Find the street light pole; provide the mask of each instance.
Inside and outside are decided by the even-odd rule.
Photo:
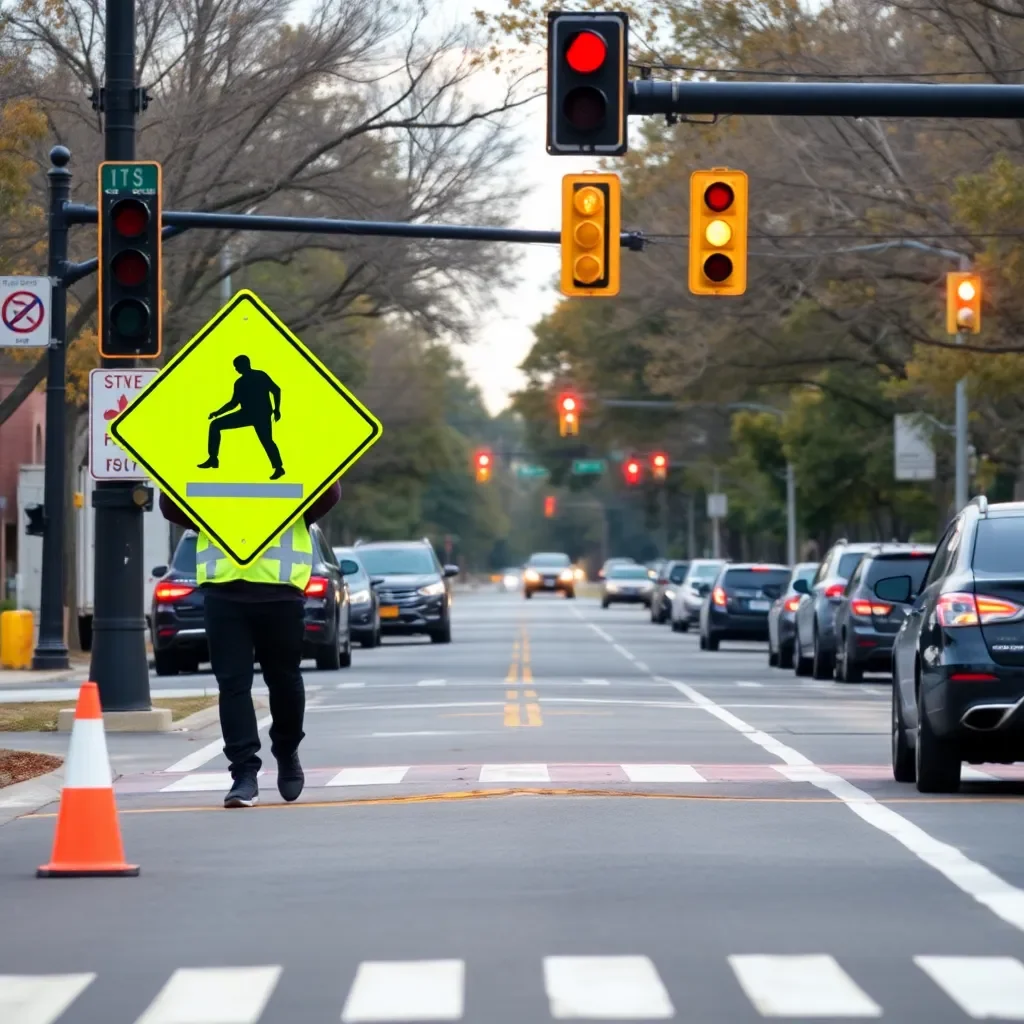
[[[789,565],[795,566],[797,558],[796,515],[796,498],[795,475],[793,464],[787,460],[786,469],[787,521],[787,560]]]
[[[712,517],[712,542],[713,558],[720,559],[721,542],[720,535],[720,519],[717,515]],[[712,492],[718,495],[720,486],[719,468],[716,465],[713,470]]]

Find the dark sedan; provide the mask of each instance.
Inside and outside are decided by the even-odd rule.
[[[768,614],[772,603],[782,591],[790,574],[789,567],[772,564],[730,564],[723,567],[711,590],[711,598],[703,604],[700,614],[700,646],[702,650],[717,651],[722,639],[766,640],[768,635]]]
[[[194,672],[209,659],[204,622],[204,595],[196,580],[196,533],[187,530],[178,544],[170,566],[157,566],[151,571],[160,581],[155,585],[150,617],[152,642],[156,673],[161,676],[175,675],[182,671]],[[317,669],[328,670],[351,665],[351,640],[349,628],[349,597],[346,582],[332,550],[316,525],[310,528],[314,552],[313,572],[305,591],[305,619],[304,658],[315,658]]]

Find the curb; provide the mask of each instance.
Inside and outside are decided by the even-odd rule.
[[[35,778],[0,789],[0,828],[25,814],[32,813],[47,805],[60,799],[64,776],[64,765],[59,768]]]

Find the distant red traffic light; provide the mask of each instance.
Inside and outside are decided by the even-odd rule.
[[[640,482],[641,472],[641,467],[639,462],[635,459],[629,459],[624,465],[624,472],[626,481],[628,485],[635,485]]]

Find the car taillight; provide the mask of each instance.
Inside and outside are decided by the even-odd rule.
[[[889,615],[892,609],[891,605],[860,599],[856,599],[851,602],[851,609],[854,615],[865,617],[885,617]]]
[[[796,612],[799,606],[800,600],[799,596],[793,596],[786,599],[784,606],[785,610],[791,612]]]
[[[195,589],[193,585],[181,582],[163,581],[157,584],[154,590],[154,597],[157,603],[171,603],[179,600],[191,594]]]
[[[751,571],[758,572],[768,572],[772,571],[773,566],[763,565],[755,565],[751,567]]]
[[[998,677],[995,674],[985,673],[959,672],[961,673],[952,673],[949,677],[949,681],[960,682],[988,682],[997,681]]]
[[[312,576],[306,586],[304,592],[307,597],[323,597],[327,592],[329,585],[328,579],[317,576]]]
[[[714,588],[712,596],[712,599],[715,604],[719,606],[725,606],[727,602],[727,598],[726,593],[723,588],[719,586]]]
[[[944,627],[952,627],[994,623],[1014,618],[1024,610],[1022,606],[1010,601],[988,595],[963,592],[955,592],[941,595],[937,601],[936,614],[940,625]]]
[[[845,591],[846,585],[846,581],[842,581],[831,584],[824,591],[824,597],[831,599],[837,599],[841,597]]]

